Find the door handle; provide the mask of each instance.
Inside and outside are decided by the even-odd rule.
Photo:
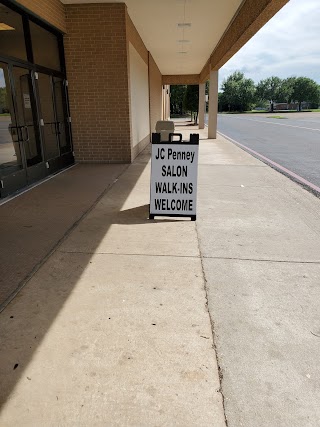
[[[15,126],[9,125],[9,131],[11,135],[12,139],[13,142],[16,143],[20,141],[21,141],[21,135],[19,131],[19,127]]]
[[[61,134],[61,129],[60,128],[61,122],[57,121],[59,122],[56,122],[57,134],[61,135],[59,134]]]
[[[18,138],[18,142],[23,142],[22,126],[17,126],[17,132]]]
[[[24,125],[26,126],[10,126],[10,133],[14,142],[29,142],[30,139],[29,134],[28,126]],[[13,139],[16,138],[16,140]],[[24,134],[23,132],[24,130]],[[25,139],[24,137],[25,135]]]
[[[23,126],[24,130],[25,130],[26,138],[25,140],[24,138],[24,142],[29,142],[30,139],[29,134],[28,126]]]

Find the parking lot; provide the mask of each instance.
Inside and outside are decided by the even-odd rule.
[[[282,167],[282,172],[288,174],[294,179],[301,180],[304,186],[308,186],[315,190],[320,189],[320,113],[305,112],[299,113],[276,113],[242,114],[219,114],[218,119],[218,128],[219,132],[250,150],[251,154],[263,156],[262,160],[266,161],[276,167],[278,165]]]

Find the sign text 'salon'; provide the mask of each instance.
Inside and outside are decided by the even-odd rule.
[[[190,142],[182,141],[182,134],[170,134],[169,142],[160,142],[160,134],[152,133],[152,140],[151,171],[150,206],[149,218],[152,219],[156,216],[191,217],[191,220],[196,220],[197,182],[199,140],[199,134],[190,134]],[[179,141],[172,141],[173,138],[179,136]]]

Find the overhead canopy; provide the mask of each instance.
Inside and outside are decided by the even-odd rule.
[[[62,0],[63,4],[96,3],[126,3],[128,12],[146,47],[151,53],[164,77],[164,83],[171,84],[180,82],[178,76],[185,80],[189,74],[189,81],[195,83],[206,80],[211,69],[218,69],[248,41],[282,6],[290,0],[111,0],[94,1],[82,0]]]

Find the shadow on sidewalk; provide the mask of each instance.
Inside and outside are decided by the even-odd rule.
[[[0,331],[0,406],[2,407],[10,397],[17,383],[25,382],[26,391],[30,387],[35,387],[36,378],[28,378],[28,365],[37,352],[39,346],[46,348],[47,343],[44,339],[48,331],[54,327],[54,322],[60,311],[66,304],[69,296],[72,292],[91,261],[93,255],[89,253],[83,253],[80,261],[72,262],[72,254],[67,254],[60,252],[55,249],[53,253],[14,299],[0,315],[1,326]],[[111,198],[105,208],[108,216],[108,209],[112,210],[112,219],[120,224],[148,223],[148,205],[141,206],[136,208],[123,211],[121,209],[146,167],[149,156],[144,151],[111,188],[119,186],[116,198]],[[67,174],[63,174],[38,188],[42,195],[42,201],[38,200],[39,206],[37,213],[40,222],[43,222],[43,216],[48,212],[41,206],[47,204],[44,195],[50,200],[51,195],[50,188],[54,191],[55,183],[59,188],[60,194],[58,199],[65,198],[71,186],[81,187],[83,181],[87,177],[81,176],[80,168],[74,176],[77,182],[73,182]],[[90,246],[97,248],[113,223],[103,220],[90,236]],[[43,240],[45,233],[33,233],[33,238],[22,244],[22,254],[17,254],[18,260],[23,254],[23,247],[26,252],[35,251],[34,255],[36,260],[37,243]],[[91,208],[77,219],[76,226],[103,196],[108,197],[109,187],[99,197],[100,189],[97,193],[96,199],[91,201]],[[77,324],[79,328],[83,327],[81,316],[77,313],[70,313],[70,324]],[[54,227],[60,222],[58,218],[47,218],[47,228]],[[23,196],[32,198],[37,188]],[[52,372],[55,372],[55,365],[58,361],[52,360]],[[59,210],[59,215],[63,215],[63,211]],[[17,218],[17,228],[19,225],[19,218]],[[38,372],[41,376],[41,366]],[[115,166],[110,164],[111,170]],[[84,209],[82,204],[79,209]],[[28,399],[27,391],[25,398]]]
[[[118,215],[114,219],[113,224],[128,224],[126,225],[134,224],[152,224],[161,221],[161,223],[179,221],[187,219],[185,218],[175,218],[177,219],[171,218],[172,219],[165,218],[150,220],[148,219],[149,213],[149,204],[144,205],[140,206],[134,208],[120,211]]]

